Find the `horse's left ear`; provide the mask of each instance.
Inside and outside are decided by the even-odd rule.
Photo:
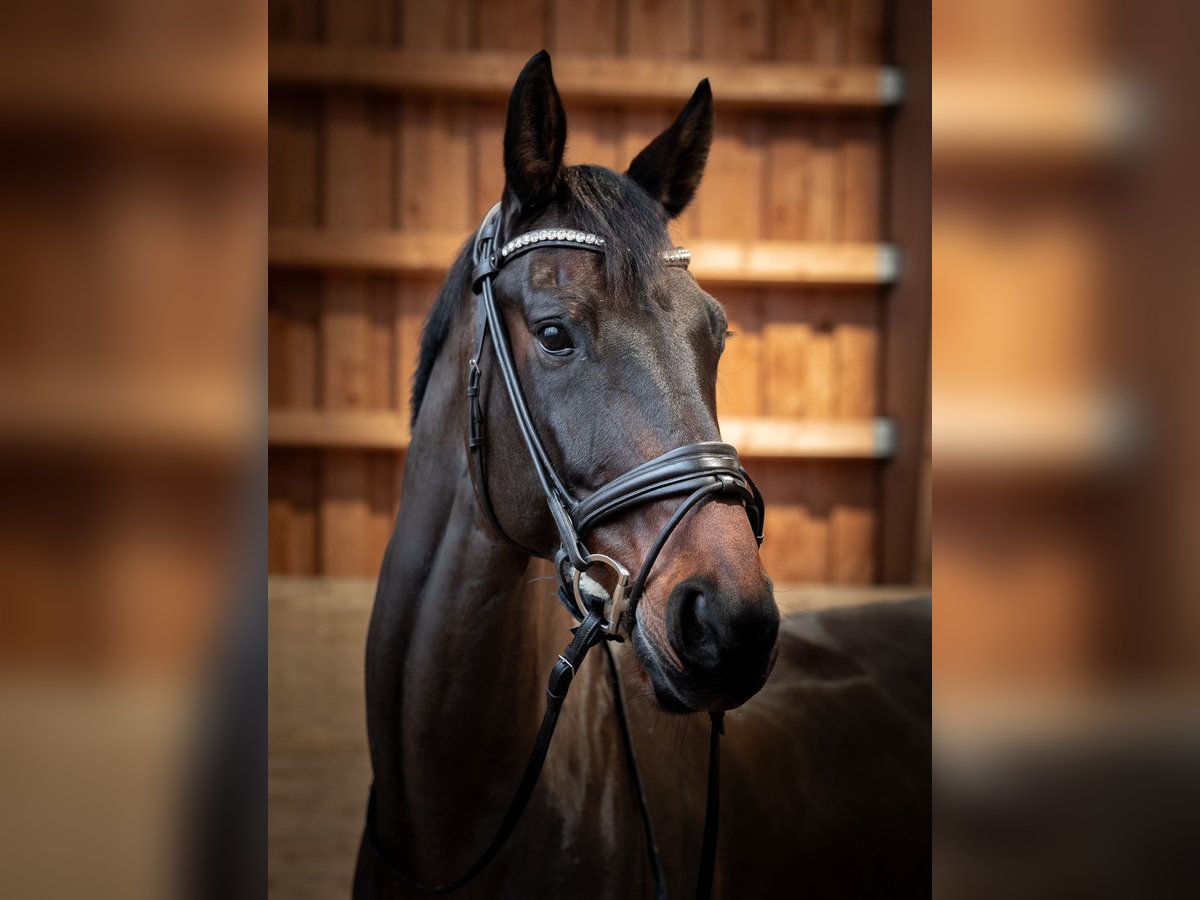
[[[638,183],[662,204],[671,218],[678,216],[692,200],[702,178],[713,136],[713,109],[712,94],[708,79],[700,82],[692,96],[672,125],[652,141],[631,163],[626,175]]]
[[[566,115],[553,78],[549,53],[543,50],[529,60],[515,83],[509,102],[504,140],[504,161],[507,191],[524,212],[533,212],[553,199],[566,141]]]

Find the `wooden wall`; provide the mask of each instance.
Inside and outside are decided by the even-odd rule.
[[[695,251],[697,276],[726,306],[735,336],[722,363],[718,393],[724,434],[741,448],[770,505],[764,558],[777,582],[869,583],[881,578],[882,477],[896,428],[923,426],[882,418],[885,351],[916,354],[917,396],[923,394],[925,346],[884,348],[886,289],[895,268],[883,235],[886,122],[891,97],[885,64],[885,0],[537,0],[424,2],[272,0],[270,128],[270,570],[290,574],[375,575],[398,506],[411,377],[420,327],[451,253],[500,195],[504,98],[524,60],[544,46],[551,51],[569,117],[568,161],[623,167],[675,115],[699,75],[711,74],[717,109],[717,136],[699,199],[677,225],[678,238]]]

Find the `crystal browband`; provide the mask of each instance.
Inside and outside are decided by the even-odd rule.
[[[572,229],[549,228],[525,233],[509,241],[500,248],[498,255],[494,259],[498,269],[512,257],[519,255],[525,250],[534,246],[556,246],[573,247],[600,253],[605,252],[605,240],[597,235]],[[676,247],[662,253],[663,262],[669,266],[687,268],[691,258],[691,252],[682,247]]]
[[[511,240],[502,247],[500,253],[501,258],[505,258],[517,250],[530,244],[545,242],[564,242],[570,244],[578,244],[593,249],[604,248],[605,240],[597,235],[568,229],[543,229],[526,233]]]

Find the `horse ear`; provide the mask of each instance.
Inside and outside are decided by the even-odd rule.
[[[700,183],[711,146],[713,131],[713,111],[712,94],[708,79],[700,82],[692,96],[672,125],[657,137],[632,161],[626,175],[638,183],[662,204],[671,218],[678,216],[691,202]]]
[[[553,79],[550,56],[544,49],[530,59],[516,81],[509,101],[504,142],[504,161],[507,193],[527,212],[545,205],[553,198],[556,182],[561,165],[566,141],[566,115]]]

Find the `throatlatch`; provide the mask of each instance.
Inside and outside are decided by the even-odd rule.
[[[604,254],[607,243],[599,236],[568,228],[545,228],[520,235],[497,247],[501,204],[496,204],[484,219],[474,241],[472,282],[476,298],[476,330],[467,376],[469,415],[467,443],[476,470],[479,501],[492,528],[505,540],[530,557],[542,554],[513,540],[501,526],[490,501],[486,463],[486,424],[480,391],[484,353],[490,337],[495,361],[561,543],[555,561],[560,580],[559,599],[578,621],[572,641],[554,663],[547,688],[547,709],[525,772],[496,835],[477,861],[460,878],[442,885],[428,885],[409,878],[397,868],[379,842],[376,832],[375,795],[372,787],[365,839],[371,849],[400,881],[411,888],[442,894],[451,893],[475,879],[501,850],[521,816],[540,775],[563,702],[587,651],[606,638],[619,641],[624,612],[634,607],[668,538],[693,508],[717,495],[732,496],[742,501],[758,544],[762,543],[765,505],[758,489],[741,464],[735,447],[721,442],[702,442],[678,447],[624,473],[583,500],[574,498],[556,471],[540,439],[520,386],[511,350],[493,292],[493,280],[508,262],[536,248],[555,247]],[[588,552],[583,539],[597,524],[641,505],[673,497],[684,498],[657,538],[633,579],[630,570],[615,558]],[[723,730],[723,713],[712,713],[707,805],[697,897],[707,899],[711,893],[715,861],[719,800],[719,737]],[[666,885],[628,726],[616,666],[610,653],[615,695],[627,760],[634,778],[658,898],[666,898]],[[615,587],[608,591],[582,591],[582,574],[597,563],[615,572]],[[682,247],[662,253],[663,265],[687,267],[691,254]]]

